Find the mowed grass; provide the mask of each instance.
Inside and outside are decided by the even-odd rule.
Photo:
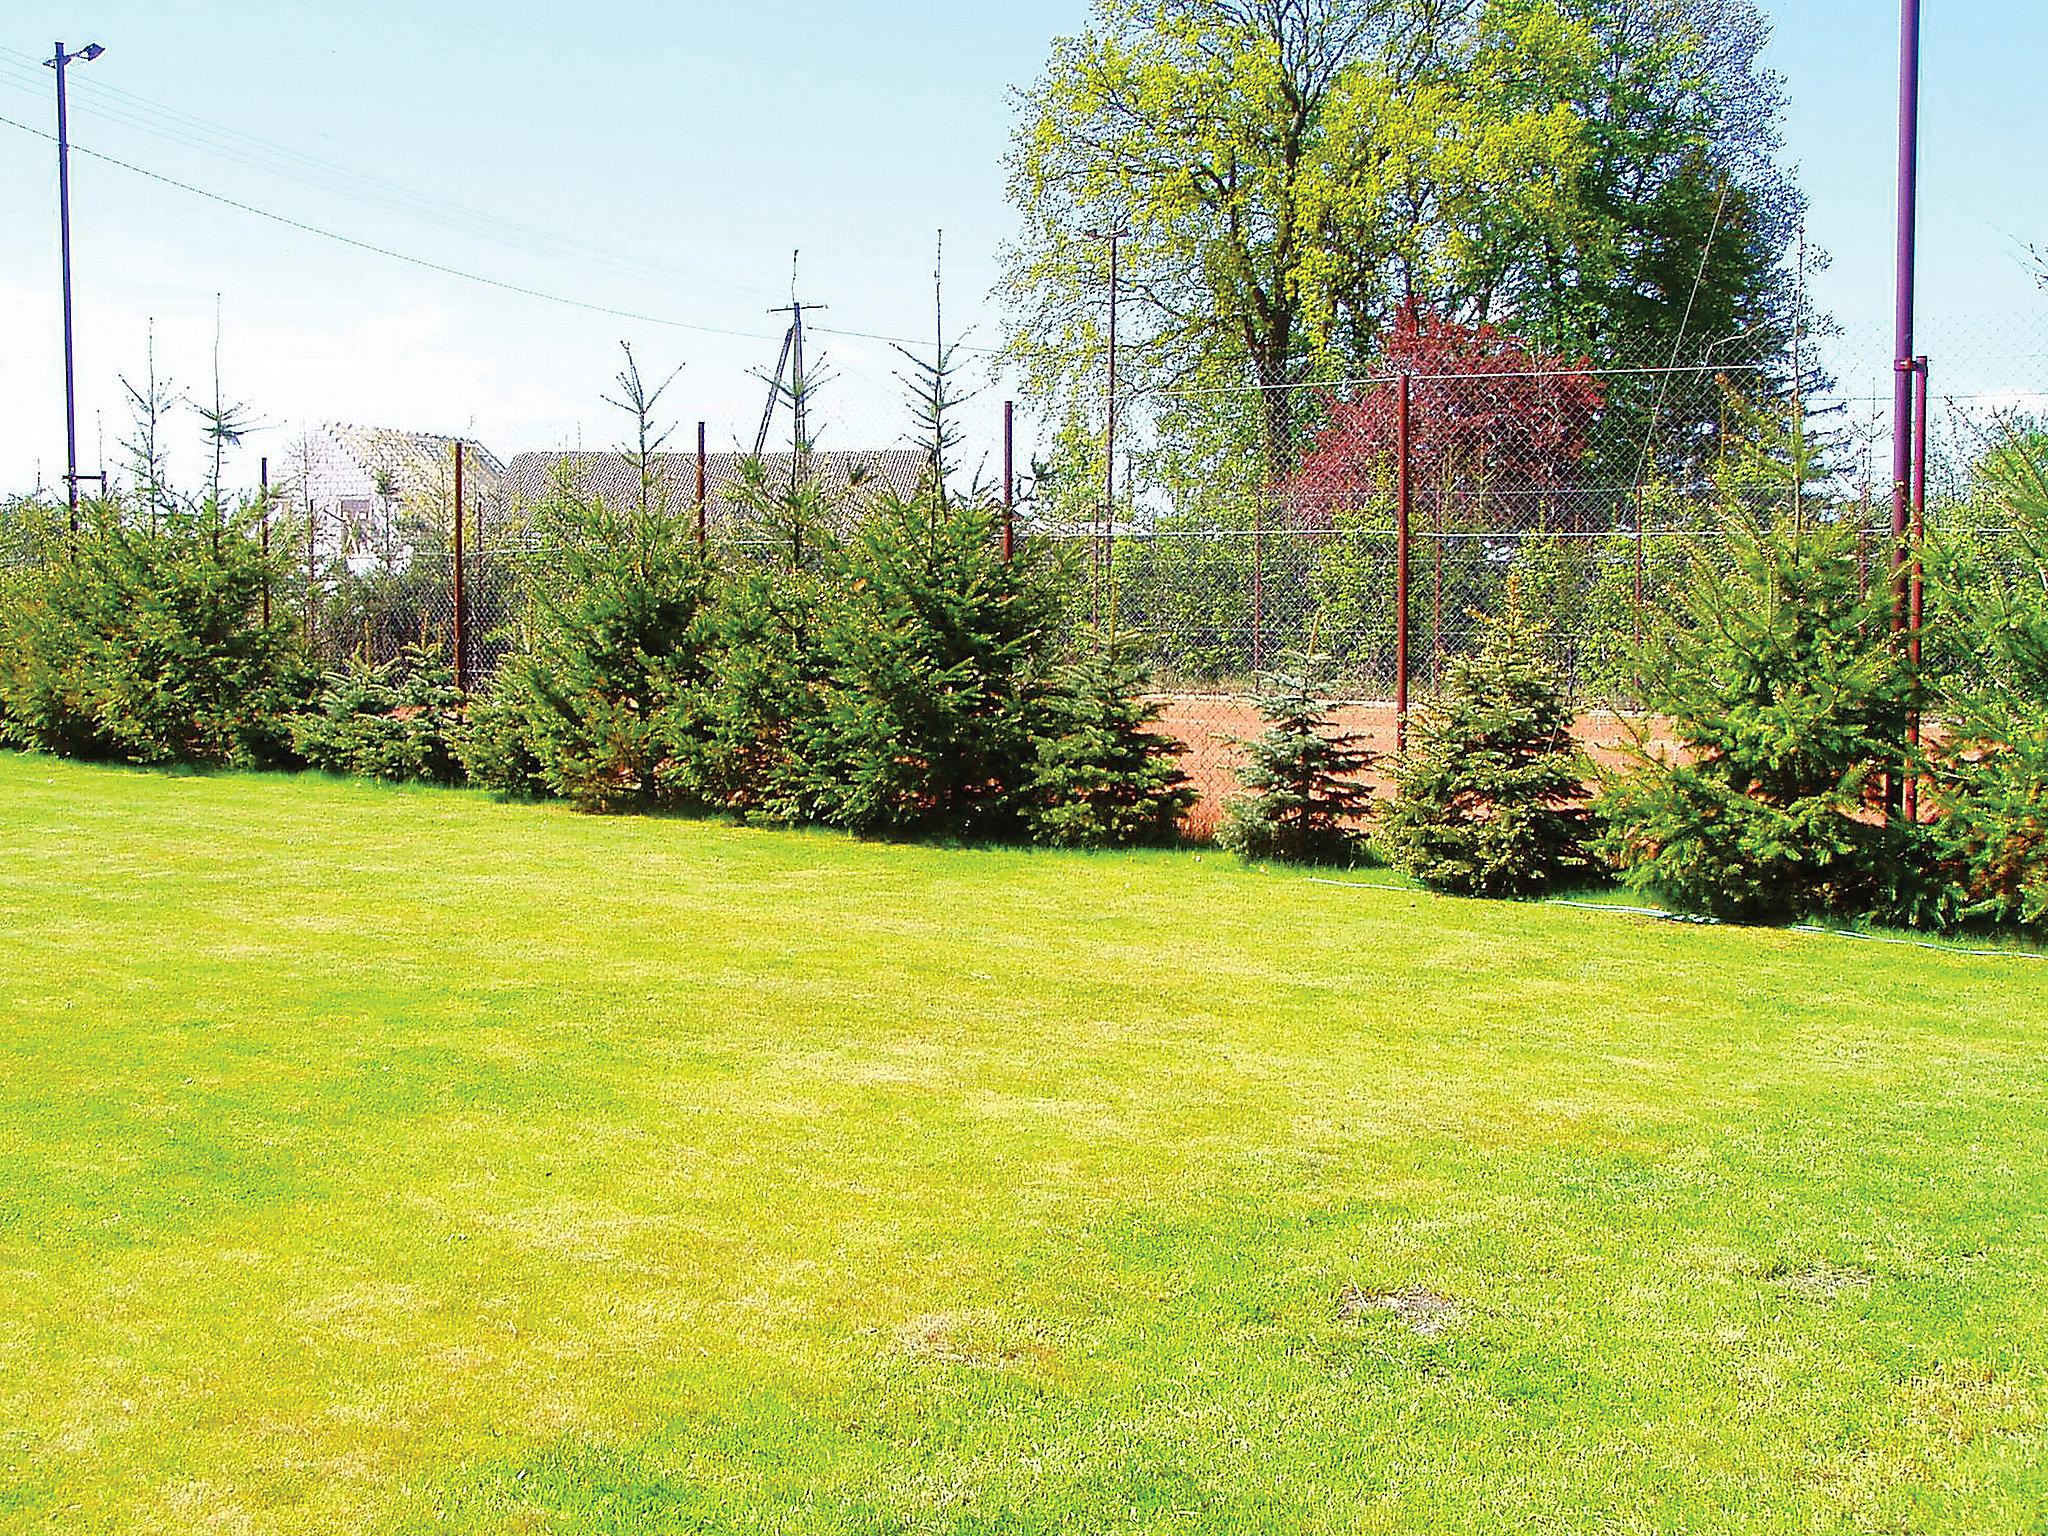
[[[2039,1531],[2048,1507],[2048,964],[1323,884],[1190,854],[1097,857],[889,846],[672,820],[603,820],[469,795],[259,777],[178,777],[0,757],[0,1530],[75,1532]]]

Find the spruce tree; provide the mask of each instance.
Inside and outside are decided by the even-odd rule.
[[[1584,803],[1591,766],[1570,736],[1573,713],[1558,674],[1539,653],[1539,639],[1523,610],[1518,583],[1511,579],[1506,610],[1489,622],[1483,648],[1448,663],[1443,691],[1413,721],[1414,744],[1399,766],[1396,798],[1385,819],[1383,839],[1395,865],[1428,886],[1465,895],[1532,896],[1587,868],[1588,812]]]
[[[2016,435],[1985,464],[1990,514],[2006,531],[1995,539],[1965,533],[1937,543],[1929,562],[1939,611],[1953,633],[1967,636],[1973,655],[1969,670],[1950,687],[1948,731],[1933,772],[1933,801],[1941,814],[1933,829],[1954,888],[1955,916],[1965,922],[2014,925],[2048,934],[2048,582],[2048,443],[2037,434]]]
[[[0,714],[8,743],[79,757],[242,766],[281,764],[292,757],[283,721],[312,691],[294,625],[280,615],[267,626],[259,621],[264,584],[278,576],[256,537],[257,506],[249,502],[219,513],[211,502],[197,508],[170,503],[143,520],[110,496],[84,506],[85,526],[51,558],[10,580],[0,622]]]
[[[1063,846],[1115,847],[1169,842],[1196,794],[1177,762],[1181,743],[1153,728],[1163,709],[1160,703],[1140,697],[1145,680],[1128,642],[1084,635],[1079,654],[1063,669],[1043,711],[1029,791],[1029,826],[1036,841]]]
[[[492,733],[469,736],[473,759],[501,789],[493,765],[518,775],[523,758],[537,762],[545,789],[589,811],[646,809],[677,797],[662,770],[674,749],[664,722],[667,703],[702,677],[707,568],[689,520],[658,500],[643,516],[636,506],[614,507],[563,485],[539,511],[540,546],[522,648],[509,660],[493,690]],[[525,739],[515,751],[502,732],[516,722]]]
[[[997,537],[998,510],[986,494],[955,495],[948,486],[947,459],[955,440],[954,346],[945,340],[942,311],[934,309],[939,340],[929,361],[909,354],[908,386],[928,463],[915,492],[906,498],[885,492],[824,566],[834,589],[813,629],[818,675],[792,733],[798,778],[788,798],[794,813],[864,833],[938,831],[982,837],[1013,835],[1026,825],[1037,713],[1046,694],[1061,599],[1051,567],[1036,553],[1003,559]]]
[[[514,793],[536,786],[593,812],[641,809],[690,798],[688,779],[670,772],[677,745],[670,704],[704,679],[710,567],[695,537],[694,516],[673,506],[655,457],[668,431],[655,419],[664,384],[648,389],[628,348],[617,399],[606,399],[632,419],[632,435],[622,457],[637,483],[631,497],[615,505],[582,493],[565,472],[535,516],[540,545],[522,645],[503,668],[482,721],[464,736],[465,756],[485,783]]]
[[[312,768],[359,777],[397,781],[460,782],[465,772],[453,741],[462,717],[463,700],[448,666],[434,647],[409,646],[398,656],[380,665],[355,656],[327,675],[311,709],[292,715],[288,722],[294,748]]]
[[[1224,845],[1245,858],[1311,863],[1345,863],[1355,855],[1360,835],[1358,824],[1370,808],[1372,793],[1361,777],[1376,760],[1355,735],[1336,729],[1328,714],[1328,656],[1290,650],[1275,671],[1261,674],[1262,693],[1257,702],[1268,728],[1257,738],[1244,743],[1249,759],[1237,774],[1248,793],[1231,800],[1219,836]]]
[[[812,819],[866,833],[940,831],[973,836],[1007,836],[1021,829],[1032,754],[1031,729],[1046,686],[1060,600],[1046,570],[1033,558],[1002,559],[995,537],[995,510],[976,498],[943,499],[929,480],[913,498],[885,497],[850,539],[832,572],[838,591],[817,620],[816,639],[823,673],[808,714],[797,724],[796,760],[804,776],[795,808]]]
[[[1642,735],[1633,746],[1634,770],[1611,783],[1598,807],[1609,825],[1602,846],[1629,884],[1691,912],[1745,920],[1777,920],[1821,914],[1917,922],[1930,916],[1932,891],[1924,829],[1903,821],[1887,806],[1886,783],[1911,770],[1905,735],[1914,690],[1903,637],[1890,632],[1890,591],[1883,581],[1861,590],[1852,529],[1812,520],[1764,527],[1735,514],[1725,519],[1718,550],[1696,549],[1679,621],[1654,638],[1643,657],[1638,687],[1650,719],[1674,738],[1675,752]]]

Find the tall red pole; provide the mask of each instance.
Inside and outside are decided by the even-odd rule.
[[[1913,460],[1914,357],[1920,37],[1920,0],[1901,0],[1895,273],[1895,318],[1892,505],[1890,573],[1891,587],[1891,629],[1896,634],[1906,628],[1907,599],[1905,575],[1910,488]],[[1904,782],[1896,781],[1887,785],[1887,801],[1893,812],[1904,812],[1907,791]]]
[[[1115,450],[1117,405],[1116,382],[1118,314],[1119,244],[1121,233],[1119,229],[1109,234],[1109,291],[1105,471],[1105,493],[1103,535],[1101,554],[1103,588],[1107,589],[1112,578],[1112,570],[1115,509]],[[1110,600],[1113,621],[1113,595]]]
[[[1409,705],[1410,665],[1410,524],[1412,485],[1411,422],[1411,377],[1404,371],[1397,381],[1397,434],[1395,632],[1396,752],[1405,754]]]
[[[1895,380],[1893,438],[1892,570],[1897,583],[1905,560],[1913,453],[1913,404],[1914,376],[1920,6],[1919,0],[1901,0],[1896,256],[1895,271]],[[1895,596],[1893,628],[1905,627],[1903,583],[1899,584]]]

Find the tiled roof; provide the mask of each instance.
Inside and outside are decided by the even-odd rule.
[[[339,449],[371,476],[387,470],[392,474],[398,498],[417,495],[438,494],[452,476],[452,453],[456,437],[348,424],[328,424],[323,430]],[[465,493],[494,497],[502,493],[506,480],[506,466],[483,445],[465,439]]]
[[[555,453],[515,454],[507,471],[512,503],[530,508],[546,497],[564,474],[578,495],[620,506],[638,500],[639,478],[622,453]],[[902,498],[912,495],[929,460],[917,449],[878,450],[820,450],[804,455],[797,467],[802,475],[817,480],[834,501],[856,487],[884,488]],[[731,493],[751,455],[715,452],[705,457],[707,519],[715,524],[751,520],[751,513],[736,510]],[[665,493],[672,509],[695,508],[697,456],[690,453],[662,453],[653,456],[653,478],[658,494]],[[765,482],[770,488],[790,483],[792,455],[768,453],[759,458]]]

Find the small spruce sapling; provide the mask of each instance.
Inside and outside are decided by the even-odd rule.
[[[1196,794],[1176,762],[1181,744],[1154,727],[1162,712],[1160,703],[1140,697],[1145,679],[1126,642],[1084,636],[1080,652],[1061,672],[1045,706],[1029,793],[1029,824],[1035,841],[1060,846],[1118,847],[1169,842]]]
[[[1358,849],[1361,821],[1370,809],[1372,790],[1361,778],[1377,759],[1355,735],[1336,728],[1329,716],[1329,657],[1302,651],[1284,652],[1279,669],[1260,675],[1263,692],[1257,703],[1268,728],[1257,738],[1244,743],[1249,759],[1237,774],[1248,793],[1231,800],[1219,836],[1224,845],[1244,858],[1310,863],[1349,863]]]
[[[435,648],[409,645],[399,656],[379,665],[352,656],[341,669],[328,673],[312,709],[292,716],[288,722],[294,749],[314,768],[363,778],[455,784],[465,776],[454,740],[464,704],[449,667]]]
[[[1383,842],[1395,865],[1428,886],[1454,893],[1497,897],[1535,895],[1588,868],[1589,814],[1584,803],[1591,766],[1568,733],[1573,714],[1558,674],[1539,653],[1540,636],[1524,612],[1518,583],[1511,580],[1505,612],[1489,621],[1481,650],[1450,661],[1443,691],[1414,718],[1414,744],[1397,771],[1398,795],[1384,819]]]

